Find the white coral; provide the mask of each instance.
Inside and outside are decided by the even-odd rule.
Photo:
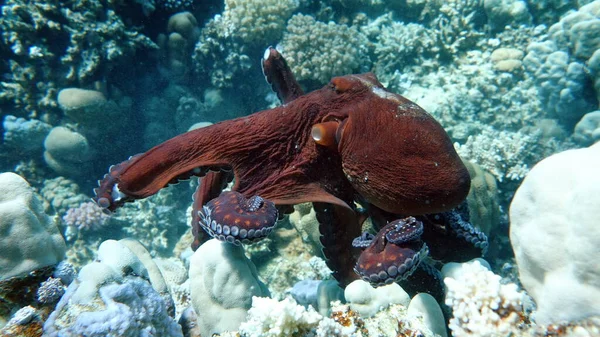
[[[449,321],[449,326],[455,337],[504,335],[512,331],[521,319],[522,304],[524,299],[524,293],[518,290],[516,284],[501,284],[501,277],[488,270],[477,261],[463,265],[461,274],[455,278],[448,277],[443,280],[448,288],[445,303],[453,309],[453,318]]]
[[[235,0],[226,0],[223,16],[229,34],[241,38],[244,42],[259,45],[273,43],[280,37],[285,26],[285,22],[297,8],[299,4],[297,0],[265,0],[261,1]]]
[[[281,301],[264,297],[252,297],[252,307],[248,312],[248,320],[240,325],[239,331],[243,336],[250,337],[272,337],[295,336],[302,336],[316,329],[323,317],[311,307],[307,309],[297,304],[292,300],[288,298]],[[331,327],[322,326],[321,328],[327,331],[332,331]]]

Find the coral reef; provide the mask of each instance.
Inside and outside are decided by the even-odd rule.
[[[40,193],[44,202],[44,208],[48,213],[61,215],[66,213],[69,209],[78,207],[89,200],[89,197],[84,194],[80,193],[80,189],[76,182],[63,177],[56,177],[56,178],[44,180]]]
[[[37,292],[37,299],[40,303],[45,304],[50,304],[58,302],[65,292],[65,286],[60,278],[55,278],[51,277],[42,283],[39,288]]]
[[[190,74],[191,67],[191,59],[192,51],[200,33],[197,20],[191,12],[178,12],[170,17],[167,24],[167,34],[160,34],[157,39],[162,54],[162,58],[165,62],[164,66],[166,75],[172,80],[178,83],[185,82],[186,76]]]
[[[442,337],[447,337],[446,321],[444,315],[440,306],[434,297],[426,293],[417,293],[411,300],[407,308],[407,317],[412,319],[419,318],[423,320],[423,324],[429,328],[434,333]]]
[[[178,12],[183,11],[188,9],[194,4],[194,0],[157,0],[156,5],[159,9],[163,9],[172,12]]]
[[[358,336],[434,336],[430,329],[425,325],[421,319],[416,317],[408,318],[406,314],[406,308],[401,305],[392,305],[370,318],[363,318],[346,305],[340,305],[339,302],[333,304],[331,315],[327,317],[322,316],[311,307],[307,309],[296,304],[293,300],[285,299],[279,301],[267,298],[253,297],[252,306],[248,313],[248,320],[241,324],[239,333],[244,336],[251,337],[310,336],[323,337],[330,336],[343,337]]]
[[[227,24],[222,16],[216,16],[208,22],[202,30],[198,43],[196,44],[192,58],[195,70],[200,77],[208,79],[213,87],[224,88],[232,87],[236,78],[247,72],[252,67],[252,63],[251,59],[248,55],[249,52],[248,47],[228,37],[225,33],[227,30]]]
[[[440,57],[442,43],[439,36],[434,29],[429,29],[420,24],[414,23],[390,22],[386,25],[383,25],[377,35],[377,41],[374,46],[374,52],[377,59],[373,66],[375,73],[381,81],[385,84],[398,72],[403,73],[404,67],[409,64],[424,62],[427,59]]]
[[[171,256],[174,247],[181,234],[189,229],[185,210],[175,206],[182,204],[187,205],[189,202],[189,188],[184,184],[162,190],[154,197],[140,202],[127,205],[121,210],[113,214],[113,221],[121,224],[123,232],[141,242],[150,251],[153,256]]]
[[[526,1],[518,0],[483,0],[483,6],[488,18],[488,22],[492,30],[501,30],[507,25],[512,25],[517,26],[521,24],[526,24],[531,23],[532,17],[528,10],[527,3]]]
[[[70,176],[79,176],[85,173],[90,166],[90,160],[93,158],[94,152],[85,136],[66,127],[59,126],[52,129],[44,141],[44,159],[47,165],[59,174]]]
[[[69,263],[65,261],[61,261],[55,268],[54,272],[53,273],[53,277],[56,278],[60,279],[64,285],[69,285],[75,278],[77,274],[76,273],[74,266]]]
[[[222,332],[222,336],[448,336],[485,336],[504,333],[516,336],[600,336],[600,274],[597,267],[597,185],[600,130],[600,0],[459,0],[437,1],[329,0],[230,0],[205,2],[190,0],[5,0],[0,7],[0,110],[2,114],[1,167],[24,176],[30,183],[11,173],[0,173],[0,327],[1,336],[136,336],[143,334],[170,336],[201,336]],[[437,119],[449,133],[471,176],[471,190],[467,198],[471,222],[500,244],[486,255],[490,262],[444,265],[447,289],[446,302],[453,309],[449,327],[436,300],[423,292],[410,299],[398,284],[375,289],[361,280],[341,289],[322,258],[321,234],[312,204],[300,204],[264,241],[242,249],[209,241],[193,254],[188,235],[174,248],[190,222],[189,195],[196,182],[168,188],[152,198],[127,205],[109,217],[85,196],[99,171],[110,163],[196,127],[196,122],[221,122],[281,103],[264,82],[258,63],[267,45],[277,46],[306,91],[327,83],[333,76],[372,71],[386,87],[416,102]],[[510,211],[510,239],[517,261],[511,260],[506,210],[517,189]],[[570,147],[591,147],[562,153],[537,162],[550,155]],[[534,301],[516,288],[520,281]],[[140,240],[104,241],[127,236]],[[30,186],[40,189],[41,202]],[[369,231],[370,218],[362,228]]]
[[[498,189],[496,181],[493,175],[488,172],[483,170],[479,165],[466,161],[464,161],[471,177],[471,188],[467,200],[469,207],[469,220],[475,227],[480,229],[488,236],[491,230],[499,224],[500,220],[500,210],[498,196]]]
[[[371,317],[384,308],[392,304],[400,304],[407,306],[410,301],[410,297],[398,284],[394,283],[384,286],[373,288],[369,283],[362,280],[356,280],[348,285],[345,289],[344,296],[352,310],[358,313],[363,317]]]
[[[498,131],[490,127],[484,129],[482,133],[474,136],[469,136],[467,140],[464,144],[457,146],[457,151],[462,158],[474,161],[493,175],[500,182],[506,179],[511,180],[519,180],[523,179],[529,170],[529,166],[536,161],[540,159],[539,155],[534,157],[537,151],[534,149],[539,146],[540,134],[527,134],[504,131]]]
[[[531,43],[527,48],[528,53],[523,61],[525,68],[532,73],[545,108],[548,112],[548,116],[563,121],[568,127],[572,127],[579,118],[587,112],[593,110],[596,104],[590,91],[589,82],[590,80],[585,65],[569,56],[567,52],[558,50],[554,42],[549,41]]]
[[[311,307],[307,309],[297,305],[294,301],[287,299],[279,301],[268,298],[254,296],[252,299],[252,306],[248,312],[248,320],[242,323],[239,328],[241,334],[250,337],[269,337],[300,336],[308,334],[312,330],[314,330],[322,319],[322,316]],[[338,324],[337,330],[341,331],[343,327]]]
[[[56,97],[57,88],[64,87],[68,83],[83,86],[88,85],[103,77],[102,70],[126,66],[139,51],[155,49],[156,45],[148,38],[137,31],[137,27],[127,23],[115,12],[120,2],[82,1],[60,1],[54,0],[41,3],[22,0],[10,0],[3,5],[0,20],[2,31],[2,44],[12,52],[8,57],[10,71],[1,84],[3,89],[0,98],[4,102],[9,102],[19,109],[19,117],[29,113],[29,117],[38,117],[57,109]]]

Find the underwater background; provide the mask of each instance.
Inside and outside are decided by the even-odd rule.
[[[0,174],[0,336],[213,336],[414,336],[600,336],[600,1],[433,0],[235,0],[215,1],[193,0],[0,0],[0,111],[1,115]],[[471,262],[436,264],[444,294],[438,299],[426,293],[410,294],[397,284],[374,288],[360,279],[342,290],[333,278],[321,252],[319,226],[312,204],[298,204],[267,238],[244,248],[210,239],[195,252],[191,251],[191,197],[199,182],[196,178],[167,187],[151,197],[128,204],[109,215],[91,200],[100,179],[116,164],[186,131],[281,105],[262,74],[261,59],[269,45],[279,50],[306,93],[327,85],[332,77],[372,71],[388,90],[402,95],[421,106],[443,126],[471,174],[471,189],[467,198],[469,221],[489,238],[486,255]]]

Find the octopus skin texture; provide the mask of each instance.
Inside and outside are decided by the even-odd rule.
[[[321,89],[305,94],[296,81],[285,60],[274,48],[267,48],[262,63],[265,77],[282,102],[282,106],[184,133],[110,168],[95,190],[97,204],[109,211],[113,211],[125,203],[150,196],[172,183],[195,176],[201,177],[199,187],[194,196],[192,229],[195,237],[194,249],[204,240],[204,231],[216,238],[236,244],[256,241],[271,232],[277,220],[293,210],[292,205],[312,201],[319,222],[324,255],[336,278],[342,286],[360,277],[353,271],[364,247],[353,247],[353,239],[361,236],[363,220],[370,216],[376,219],[381,231],[387,231],[390,245],[406,248],[367,254],[360,261],[377,267],[379,258],[391,258],[397,266],[415,254],[428,255],[417,243],[428,235],[428,225],[423,226],[423,233],[394,241],[389,238],[402,231],[401,226],[390,232],[387,222],[410,216],[424,216],[452,210],[466,198],[470,185],[469,174],[453,147],[451,140],[439,123],[416,104],[397,94],[387,91],[372,73],[335,77]],[[232,178],[235,182],[231,192],[221,192]],[[380,273],[375,267],[367,274]],[[417,268],[418,260],[410,268]]]

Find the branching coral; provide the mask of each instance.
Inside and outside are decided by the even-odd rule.
[[[462,273],[456,278],[447,277],[443,280],[448,288],[445,302],[453,309],[453,318],[448,322],[454,336],[459,337],[477,336],[481,337],[488,336],[509,335],[515,330],[518,323],[523,322],[522,305],[525,296],[523,292],[518,291],[516,284],[501,284],[501,278],[482,266],[478,261],[462,265]]]
[[[455,0],[450,1],[445,1],[439,11],[441,13],[431,22],[431,27],[437,30],[442,43],[440,46],[447,55],[451,55],[456,54],[461,51],[467,50],[475,45],[478,40],[483,36],[483,32],[476,29],[481,27],[480,18],[481,20],[481,2],[476,0],[463,1]]]
[[[289,21],[281,43],[281,47],[290,67],[298,80],[309,80],[316,81],[320,84],[328,82],[331,77],[357,72],[365,71],[371,63],[368,56],[367,37],[356,28],[332,22],[327,23],[316,21],[312,16],[296,14]]]
[[[392,22],[391,24],[382,26],[380,32],[377,37],[377,41],[374,52],[377,57],[375,64],[375,72],[379,79],[384,80],[396,71],[402,71],[405,65],[410,64],[418,64],[424,58],[430,58],[439,56],[441,42],[433,30],[428,29],[424,26],[419,24],[413,23],[406,24],[398,22]]]
[[[246,0],[225,0],[225,9],[223,13],[223,17],[228,34],[236,38],[241,39],[242,42],[261,46],[276,42],[279,38],[285,26],[286,21],[297,8],[299,4],[298,0],[268,0],[259,2]]]
[[[78,230],[83,231],[97,231],[102,229],[107,226],[110,219],[109,215],[103,212],[103,209],[93,202],[87,202],[82,204],[78,207],[69,209],[63,217],[63,220],[67,226],[77,227]]]
[[[248,51],[248,47],[229,37],[227,33],[227,23],[222,16],[217,16],[208,22],[202,30],[199,40],[195,47],[192,61],[197,74],[201,77],[207,77],[211,84],[218,88],[224,88],[233,86],[233,79],[243,73],[249,70],[252,66],[251,58],[247,55]]]

